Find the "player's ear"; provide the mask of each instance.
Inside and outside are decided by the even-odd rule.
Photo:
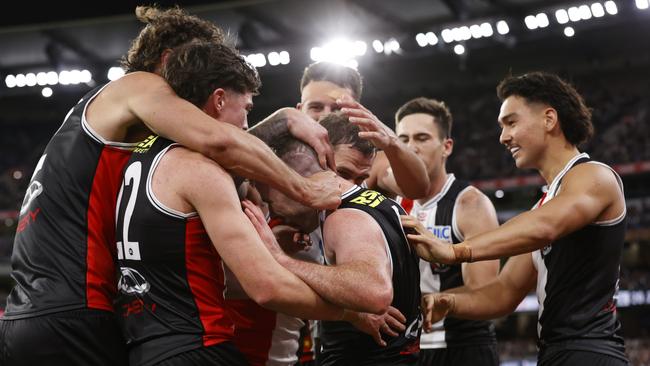
[[[223,109],[225,102],[226,95],[225,90],[221,88],[217,88],[212,92],[214,106],[215,110],[220,111]]]
[[[557,126],[559,125],[558,116],[557,111],[553,108],[547,108],[543,111],[544,115],[544,122],[545,130],[550,132],[552,130]]]

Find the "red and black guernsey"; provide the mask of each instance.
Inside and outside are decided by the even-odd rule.
[[[178,354],[195,349],[219,344],[233,339],[233,323],[224,311],[224,274],[221,258],[211,242],[197,213],[182,213],[167,207],[155,197],[151,185],[154,171],[166,152],[178,145],[157,136],[151,136],[136,148],[125,169],[124,178],[118,197],[116,234],[120,272],[116,305],[129,349],[130,365],[151,365]]]
[[[86,108],[104,86],[87,93],[68,114],[60,127],[49,142],[35,169],[21,208],[12,257],[12,278],[17,282],[7,299],[5,319],[27,318],[57,312],[87,308],[113,311],[112,303],[116,289],[115,268],[114,221],[116,196],[120,185],[122,170],[130,155],[133,145],[106,141],[92,130],[85,118]]]

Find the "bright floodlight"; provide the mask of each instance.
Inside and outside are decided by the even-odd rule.
[[[367,46],[365,42],[359,41],[352,42],[344,38],[336,38],[319,47],[313,47],[310,53],[312,60],[317,61],[324,61],[342,64],[345,65],[350,60],[358,56],[363,56],[366,52]],[[386,45],[382,47],[385,49]]]
[[[52,89],[48,87],[44,87],[42,90],[42,96],[46,98],[49,98],[53,93]]]
[[[280,63],[284,65],[289,64],[290,62],[290,55],[288,51],[282,51],[279,53],[280,59]]]
[[[78,70],[75,69],[70,71],[70,83],[75,85],[80,83],[81,81],[81,72]]]
[[[605,9],[607,13],[611,15],[615,15],[618,13],[618,9],[616,3],[613,1],[606,1],[604,5],[605,5]]]
[[[58,84],[58,75],[55,71],[51,71],[46,74],[47,78],[47,84],[50,85],[54,85]]]
[[[443,31],[441,33],[442,38],[445,43],[449,43],[453,42],[454,38],[454,36],[452,30],[448,29],[443,29]]]
[[[593,16],[597,18],[603,17],[605,15],[605,11],[603,7],[600,3],[593,3],[591,6],[591,11]]]
[[[108,79],[112,81],[118,79],[124,75],[124,71],[122,68],[118,67],[111,67],[108,71],[107,75]]]
[[[432,46],[437,44],[439,40],[435,33],[431,32],[427,32],[425,36],[428,43],[428,44]]]
[[[508,33],[509,33],[509,27],[506,21],[502,20],[498,22],[497,22],[496,26],[499,34],[504,35]]]
[[[261,67],[265,66],[267,62],[265,57],[264,54],[258,53],[254,54],[252,54],[247,57],[246,56],[247,63],[248,62],[255,67]]]
[[[275,52],[271,52],[267,55],[268,61],[271,66],[275,66],[280,64],[280,57],[279,53],[274,51]]]
[[[577,22],[581,20],[581,17],[580,12],[578,7],[570,7],[568,10],[569,19],[573,22]]]
[[[463,27],[458,28],[459,35],[462,41],[463,40],[468,40],[472,38],[472,34],[469,27],[465,26],[461,26]]]
[[[29,73],[25,75],[25,84],[28,86],[35,86],[37,82],[36,77],[37,76],[33,73]]]
[[[463,46],[464,45],[458,44],[454,46],[454,51],[457,55],[461,55],[465,53],[465,47]]]
[[[643,10],[648,9],[650,4],[648,0],[635,0],[635,3],[638,9]]]
[[[83,83],[89,83],[92,79],[92,75],[90,71],[86,70],[82,70],[80,73],[80,81]]]
[[[47,74],[44,72],[40,72],[36,74],[36,80],[38,85],[41,86],[47,85]]]
[[[544,13],[540,13],[535,16],[537,23],[540,28],[544,28],[548,26],[549,24],[549,20],[546,14]]]
[[[504,191],[499,189],[500,190],[495,191],[495,197],[500,199],[504,197]]]
[[[418,33],[415,38],[416,40],[416,41],[420,47],[424,47],[427,46],[428,42],[427,41],[426,35],[422,33]]]
[[[354,59],[350,59],[352,60],[348,60],[345,64],[345,66],[355,69],[355,70],[358,69],[358,61]]]
[[[484,37],[491,37],[493,34],[493,29],[490,23],[489,23],[486,22],[481,24],[481,30]]]
[[[18,87],[24,87],[26,83],[25,76],[24,74],[17,74],[15,80],[17,88]]]
[[[8,88],[12,88],[16,86],[16,78],[14,75],[8,74],[5,79],[5,83]]]
[[[556,19],[559,24],[565,24],[569,22],[569,16],[566,10],[564,9],[558,9],[555,13],[555,15]]]
[[[382,53],[384,50],[383,43],[379,40],[374,40],[372,43],[373,49],[374,49],[376,53]]]
[[[482,37],[484,37],[483,36],[480,25],[476,24],[469,26],[469,29],[473,38],[478,39]]]
[[[400,45],[398,41],[394,38],[390,38],[389,40],[384,43],[384,52],[386,55],[390,55],[392,53],[397,53],[400,49]]]
[[[575,30],[571,27],[569,26],[564,29],[564,35],[567,37],[573,37],[575,34]]]
[[[538,28],[538,23],[536,17],[532,15],[527,15],[524,20],[526,25],[528,29],[533,30]]]
[[[66,70],[62,70],[64,71],[59,72],[59,84],[63,85],[67,85],[71,83],[70,72]]]
[[[579,8],[579,10],[580,16],[582,20],[587,20],[591,18],[592,16],[592,14],[590,9],[588,5],[581,5]]]
[[[364,56],[367,51],[367,46],[366,42],[362,41],[358,40],[360,41],[355,41],[353,46],[354,54],[357,56]]]

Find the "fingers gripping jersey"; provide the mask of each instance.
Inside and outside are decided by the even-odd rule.
[[[417,351],[422,322],[420,307],[419,269],[418,267],[419,259],[416,253],[410,248],[401,225],[399,215],[405,214],[404,210],[394,201],[374,191],[355,186],[343,195],[340,207],[360,210],[368,214],[378,223],[382,230],[392,265],[393,301],[391,305],[399,310],[406,318],[406,330],[395,337],[383,336],[388,346],[382,347],[377,345],[371,337],[359,331],[347,322],[322,321],[321,331],[322,351],[321,365],[373,365],[391,362],[409,362],[415,359]],[[327,238],[323,238],[326,246]]]
[[[456,180],[454,174],[449,174],[440,192],[423,204],[399,197],[397,200],[409,214],[416,217],[426,228],[442,241],[455,244],[460,242],[464,239],[457,225],[455,210],[458,197],[469,187],[468,183]],[[451,317],[441,320],[433,326],[433,331],[429,333],[422,333],[419,346],[423,349],[429,349],[492,344],[496,343],[496,336],[492,322],[459,319]],[[420,288],[423,293],[436,293],[464,285],[461,264],[447,265],[420,260]]]
[[[224,279],[222,260],[210,240],[197,213],[182,213],[165,206],[156,198],[152,188],[152,178],[157,165],[169,149],[175,147],[170,141],[152,136],[139,145],[126,166],[123,183],[118,196],[116,238],[120,275],[116,305],[129,348],[129,356],[131,365],[150,365],[172,356],[194,349],[215,345],[233,339],[233,325],[225,313],[223,301]]]
[[[115,269],[114,222],[115,204],[123,167],[129,158],[133,145],[106,141],[92,129],[85,117],[86,108],[97,94],[102,90],[103,85],[86,94],[68,114],[63,123],[50,140],[34,171],[21,208],[12,257],[12,276],[16,283],[7,300],[5,318],[12,319],[31,317],[55,312],[86,308],[113,311],[112,303],[115,292]]]

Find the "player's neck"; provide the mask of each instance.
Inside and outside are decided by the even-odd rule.
[[[427,202],[436,195],[441,192],[448,178],[448,175],[445,168],[443,167],[430,177],[430,183],[428,193],[424,198],[418,199],[418,203],[423,204]]]
[[[559,148],[550,148],[546,150],[552,153],[548,153],[542,160],[538,170],[546,182],[549,186],[557,176],[565,167],[570,160],[580,153],[576,146],[566,144]]]
[[[344,193],[354,186],[356,185],[338,176],[336,178],[340,185],[342,193]]]

